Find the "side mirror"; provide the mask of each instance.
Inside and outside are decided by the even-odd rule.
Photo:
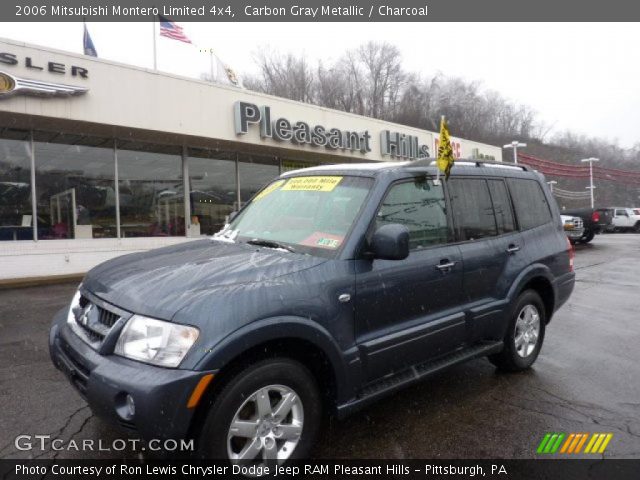
[[[238,213],[238,211],[232,211],[228,216],[228,221],[225,223],[230,223],[236,217]]]
[[[375,231],[371,241],[371,250],[373,258],[391,260],[401,260],[407,258],[409,254],[409,231],[406,226],[399,224],[390,224],[382,226]]]

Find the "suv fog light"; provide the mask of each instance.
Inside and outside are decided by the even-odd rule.
[[[135,403],[133,397],[127,393],[126,398],[126,404],[128,411],[129,416],[131,417],[135,416]]]
[[[116,395],[114,404],[115,410],[118,416],[123,420],[128,422],[132,422],[134,420],[136,408],[135,406],[135,402],[132,396],[126,392],[120,392]]]

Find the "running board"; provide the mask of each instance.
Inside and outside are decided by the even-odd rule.
[[[337,407],[339,417],[343,417],[364,406],[382,397],[448,368],[475,358],[481,357],[500,352],[504,346],[502,341],[495,342],[485,342],[465,348],[435,360],[412,366],[408,369],[375,381],[365,386],[354,400]]]

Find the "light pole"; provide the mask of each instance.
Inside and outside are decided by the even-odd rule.
[[[515,140],[508,144],[504,145],[503,148],[513,148],[514,162],[514,164],[518,165],[517,154],[517,149],[520,147],[525,147],[528,145],[527,144],[519,142]]]
[[[593,162],[598,162],[599,160],[598,158],[594,158],[592,157],[590,158],[579,160],[583,163],[589,163],[590,182],[590,186],[586,188],[590,190],[591,207],[593,210],[594,206],[594,191],[595,187],[593,183]]]
[[[557,181],[553,180],[549,181],[546,183],[549,185],[551,193],[553,194],[554,186],[554,185],[558,183]]]

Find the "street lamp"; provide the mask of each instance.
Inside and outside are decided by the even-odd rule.
[[[513,148],[514,162],[514,164],[518,165],[517,154],[517,149],[520,147],[525,147],[528,145],[514,140],[509,144],[504,145],[503,148]]]
[[[553,193],[554,187],[554,185],[558,183],[557,181],[553,180],[549,181],[547,181],[548,186],[549,185],[551,193]]]
[[[591,207],[593,210],[594,206],[594,191],[595,187],[593,183],[593,162],[598,162],[599,160],[598,158],[594,158],[592,157],[590,158],[579,160],[583,163],[589,163],[590,181],[590,186],[585,188],[590,190]]]

